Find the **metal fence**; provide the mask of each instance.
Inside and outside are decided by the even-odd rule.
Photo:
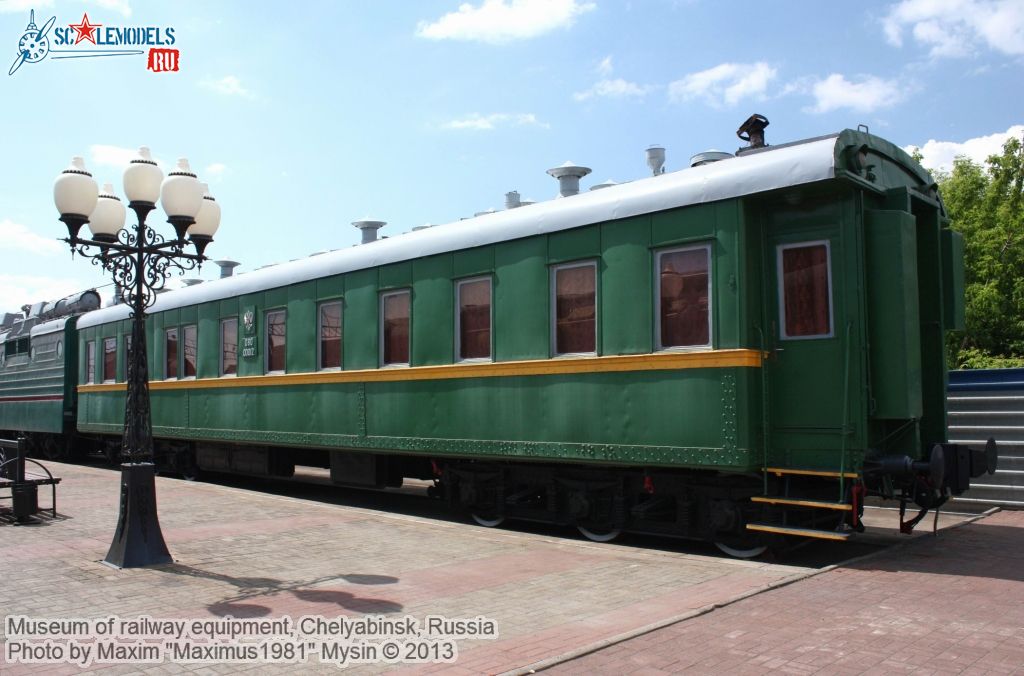
[[[962,496],[953,499],[958,502],[997,505],[1024,509],[1024,369],[957,370],[951,372],[948,391],[949,441],[980,446],[991,436],[998,442],[999,459],[997,472],[993,475],[984,475]]]

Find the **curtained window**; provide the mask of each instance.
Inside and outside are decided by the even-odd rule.
[[[103,365],[102,382],[115,382],[116,378],[116,356],[117,338],[105,338],[103,344]]]
[[[221,321],[221,364],[220,375],[237,375],[238,343],[238,321],[237,317],[227,318]]]
[[[95,383],[96,369],[96,356],[95,341],[88,341],[86,344],[87,359],[86,357],[86,383],[90,384]]]
[[[658,332],[659,348],[710,346],[710,247],[702,247],[660,252],[658,256]]]
[[[342,305],[340,301],[321,304],[319,319],[319,337],[320,349],[319,356],[321,369],[340,369],[342,365]]]
[[[392,365],[408,365],[410,350],[410,291],[401,291],[382,295],[382,362],[383,366]]]
[[[780,246],[778,252],[778,263],[781,285],[782,338],[828,337],[832,335],[830,297],[830,266],[828,245],[824,241],[808,244]]]
[[[197,374],[197,325],[190,325],[183,328],[183,374],[185,378],[195,378]]]
[[[176,327],[165,331],[165,370],[164,375],[165,379],[174,379],[178,377],[178,331]]]
[[[269,373],[286,371],[286,311],[281,311],[268,312],[266,316],[266,327],[267,338],[266,342],[267,366],[265,370]]]
[[[593,262],[588,264],[557,267],[554,270],[554,338],[556,354],[579,354],[596,353],[596,266]]]
[[[125,334],[123,338],[125,347],[124,354],[125,358],[124,365],[124,379],[127,383],[131,359],[132,343],[131,334]]]
[[[457,286],[459,310],[458,321],[458,359],[491,359],[491,280],[487,278],[460,281]]]

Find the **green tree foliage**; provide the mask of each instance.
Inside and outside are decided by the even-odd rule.
[[[1002,154],[990,156],[983,166],[963,157],[955,159],[952,173],[937,175],[941,193],[951,220],[951,227],[964,235],[965,248],[966,331],[949,339],[950,367],[969,368],[1012,366],[1024,366],[1024,148],[1020,139],[1012,138],[1004,144]]]

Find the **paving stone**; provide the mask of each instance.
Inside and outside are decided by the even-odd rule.
[[[458,664],[418,665],[373,664],[350,667],[352,674],[374,674],[397,670],[426,673],[495,673],[560,655],[571,649],[594,644],[707,605],[813,572],[806,568],[558,538],[295,499],[216,485],[157,477],[161,526],[175,563],[169,565],[118,571],[102,564],[117,520],[119,473],[101,468],[49,463],[62,480],[58,495],[59,519],[42,519],[37,525],[15,526],[0,518],[0,614],[50,618],[152,617],[201,619],[299,617],[305,615],[357,617],[366,614],[494,618],[499,630],[497,640],[460,640]],[[226,673],[333,673],[337,668],[314,660],[301,665],[171,663],[121,666],[93,664],[89,673],[221,674]],[[0,663],[0,674],[77,673],[75,666]],[[631,669],[665,667],[635,663]],[[0,626],[0,642],[6,643],[5,627]]]
[[[681,673],[760,673],[885,674],[1024,673],[1024,511],[1003,511],[962,527],[908,542],[906,546],[776,589],[553,667],[553,674],[620,674],[625,657],[643,655],[645,666]],[[746,660],[742,646],[749,641],[757,656]]]

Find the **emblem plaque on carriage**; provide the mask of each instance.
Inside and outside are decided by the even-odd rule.
[[[254,308],[247,308],[243,313],[243,326],[245,335],[243,337],[241,354],[244,359],[255,359],[257,352],[257,338],[255,330],[255,312]]]

